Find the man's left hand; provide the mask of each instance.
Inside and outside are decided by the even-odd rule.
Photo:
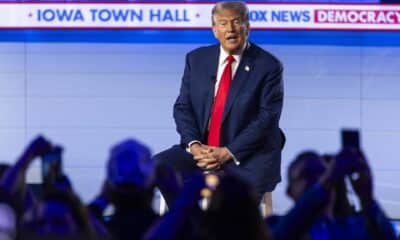
[[[225,147],[209,147],[212,149],[211,153],[213,157],[217,159],[220,163],[221,165],[229,161],[230,160],[232,160],[232,156],[229,150]]]

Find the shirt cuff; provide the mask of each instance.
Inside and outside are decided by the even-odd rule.
[[[201,142],[197,140],[192,140],[194,141],[190,141],[187,145],[186,150],[187,153],[191,153],[190,149],[191,145],[195,144],[196,143],[201,144]]]
[[[226,148],[231,156],[232,156],[232,158],[235,164],[238,166],[240,165],[240,163],[237,159],[228,148]]]

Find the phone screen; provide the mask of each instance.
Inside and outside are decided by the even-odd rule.
[[[62,174],[61,173],[62,166],[61,165],[61,158],[62,150],[60,149],[55,149],[55,150],[49,153],[42,156],[42,181],[45,182],[53,182],[57,180]]]

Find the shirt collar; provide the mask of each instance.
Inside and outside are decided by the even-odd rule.
[[[240,52],[237,54],[232,55],[234,58],[236,63],[239,63],[243,54],[243,53],[250,45],[250,43],[248,42],[246,42]],[[226,60],[229,55],[222,47],[221,45],[220,47],[219,65],[220,66],[224,64]]]

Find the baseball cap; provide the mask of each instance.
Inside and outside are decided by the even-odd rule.
[[[149,183],[154,171],[154,163],[151,157],[151,152],[149,148],[145,145],[138,141],[133,139],[129,139],[119,143],[112,147],[107,167],[107,176],[110,183],[115,184],[129,183],[141,186],[147,185]]]

